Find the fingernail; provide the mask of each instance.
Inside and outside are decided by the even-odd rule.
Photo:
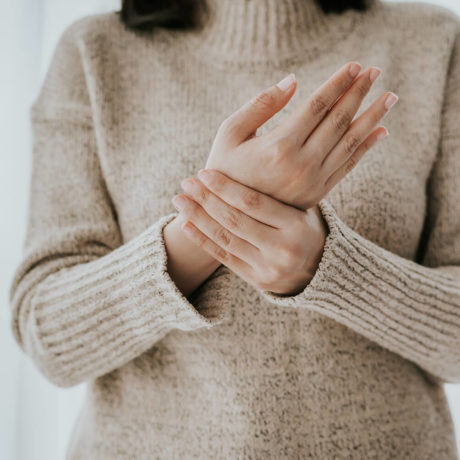
[[[399,98],[396,94],[392,93],[390,93],[386,99],[385,103],[385,107],[387,110],[391,108],[398,100]]]
[[[290,74],[279,82],[278,82],[276,86],[283,91],[287,91],[294,83],[296,79],[295,80],[295,75],[292,73]]]
[[[376,138],[377,140],[378,141],[384,138],[389,134],[387,129],[385,127],[385,131],[380,131]]]
[[[372,83],[374,83],[376,79],[380,76],[381,72],[381,69],[377,67],[373,67],[371,71],[370,70],[369,78]]]
[[[171,199],[173,205],[177,208],[175,209],[181,210],[184,208],[186,203],[184,198],[180,196],[176,195],[177,196],[174,196],[172,200]]]
[[[349,73],[352,78],[356,77],[361,69],[361,65],[357,63],[352,63],[349,69]]]

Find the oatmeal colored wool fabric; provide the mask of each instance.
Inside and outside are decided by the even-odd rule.
[[[141,32],[125,29],[116,12],[87,16],[72,23],[61,36],[43,85],[30,110],[33,133],[33,164],[28,225],[23,259],[11,284],[12,329],[19,344],[52,383],[65,387],[87,382],[87,396],[68,446],[68,459],[446,459],[457,459],[452,423],[442,384],[460,381],[460,18],[444,8],[420,3],[402,4],[377,1],[369,11],[325,16],[312,0],[211,0],[212,16],[202,30]],[[257,290],[222,266],[187,300],[168,276],[162,229],[177,213],[169,200],[180,191],[180,181],[203,168],[220,122],[261,90],[294,71],[300,83],[292,101],[259,131],[269,131],[349,59],[384,70],[361,106],[358,116],[385,90],[395,91],[401,99],[384,121],[391,135],[370,150],[352,171],[319,203],[330,230],[319,268],[306,290],[295,296],[284,297]]]

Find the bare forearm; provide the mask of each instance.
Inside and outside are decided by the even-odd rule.
[[[180,215],[169,223],[164,229],[164,237],[166,249],[168,257],[167,269],[170,276],[181,292],[187,297],[193,293],[220,265],[218,261],[207,253],[186,237],[180,227],[184,221]]]

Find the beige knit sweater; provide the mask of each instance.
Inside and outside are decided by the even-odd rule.
[[[28,226],[23,259],[11,284],[12,329],[19,344],[52,383],[65,387],[88,381],[86,399],[68,447],[68,459],[437,459],[457,459],[452,423],[442,383],[460,381],[460,18],[444,8],[418,3],[376,2],[370,11],[325,16],[312,0],[210,0],[214,15],[201,31],[156,30],[144,33],[126,29],[115,12],[87,16],[72,23],[62,34],[40,92],[30,109],[33,132],[33,159]],[[384,121],[391,135],[368,152],[357,166],[319,204],[330,230],[318,270],[307,288],[296,296],[284,297],[257,290],[222,266],[187,300],[168,276],[162,228],[177,214],[169,200],[181,190],[180,181],[203,168],[219,123],[260,90],[294,71],[299,83],[292,101],[259,132],[271,129],[348,59],[384,70],[360,108],[358,116],[385,90],[395,91],[401,100]]]

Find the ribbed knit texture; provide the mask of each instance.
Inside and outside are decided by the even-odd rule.
[[[33,146],[29,215],[23,258],[11,284],[12,329],[17,342],[50,381],[62,387],[87,382],[87,396],[69,443],[67,459],[415,459],[457,459],[452,423],[442,383],[460,381],[460,19],[447,9],[421,3],[375,2],[370,11],[325,15],[312,0],[209,0],[211,15],[202,29],[189,31],[159,29],[145,33],[126,29],[115,12],[87,16],[72,23],[61,36],[42,86],[30,109]],[[330,230],[317,273],[303,292],[291,297],[255,289],[222,265],[187,300],[167,274],[163,227],[177,214],[169,200],[181,190],[180,181],[204,166],[220,122],[263,88],[295,71],[299,86],[291,102],[259,131],[269,131],[348,59],[384,70],[359,109],[358,116],[385,90],[395,91],[401,99],[383,122],[391,135],[367,152],[355,168],[320,201],[320,208]]]

